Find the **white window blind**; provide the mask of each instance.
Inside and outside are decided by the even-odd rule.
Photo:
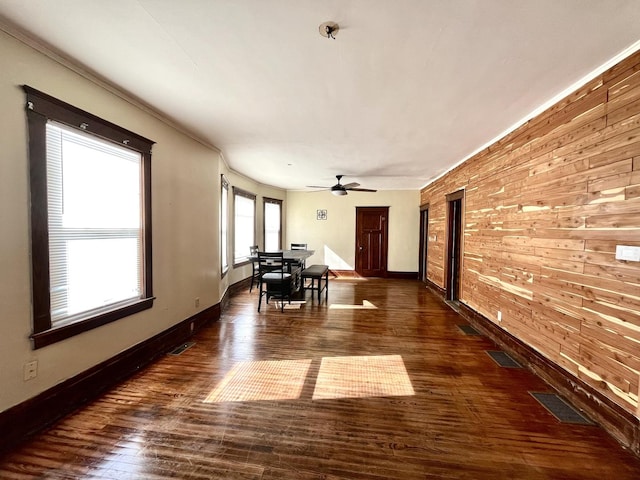
[[[46,131],[47,145],[47,172],[50,272],[51,320],[53,326],[76,321],[112,308],[116,305],[140,299],[143,293],[141,187],[141,155],[135,152],[67,128],[54,122],[48,122]]]

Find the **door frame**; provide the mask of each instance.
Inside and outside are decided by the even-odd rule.
[[[464,202],[465,190],[461,189],[453,193],[446,195],[447,234],[446,267],[445,290],[446,288],[446,299],[454,302],[459,300],[462,270],[463,234]]]
[[[428,247],[429,237],[428,239],[429,231],[429,204],[425,204],[420,206],[420,225],[419,256],[419,280],[425,283],[428,281]]]

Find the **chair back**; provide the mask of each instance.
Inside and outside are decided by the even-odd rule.
[[[287,299],[291,304],[291,297],[293,289],[293,278],[291,273],[285,271],[286,266],[285,264],[283,252],[265,252],[259,251],[258,254],[260,295],[258,303],[258,313],[260,310],[263,296],[266,296],[267,304],[270,297],[276,297],[280,299],[281,303],[280,311],[284,311],[284,300]]]
[[[307,244],[305,243],[291,243],[290,245],[290,249],[293,250],[307,250]]]
[[[250,288],[250,292],[252,291],[254,284],[259,284],[259,275],[258,258],[257,260],[258,254],[258,249],[259,249],[258,245],[254,245],[249,247],[250,251],[250,260],[252,264],[252,274]]]
[[[285,264],[283,256],[283,252],[266,252],[258,251],[258,264],[259,270],[261,277],[264,273],[277,272],[284,274]]]

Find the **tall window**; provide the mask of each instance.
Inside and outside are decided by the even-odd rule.
[[[229,184],[223,174],[221,177],[221,213],[220,217],[221,221],[220,235],[221,251],[221,273],[224,275],[227,271],[229,266],[228,261],[228,202]]]
[[[29,87],[24,87],[27,94],[27,113],[29,132],[34,318],[33,339],[35,349],[142,310],[152,306],[151,259],[150,165],[152,142]]]
[[[264,247],[265,251],[276,251],[281,249],[281,238],[282,218],[281,214],[282,210],[282,201],[280,200],[268,198],[263,198],[264,208],[264,233]]]
[[[242,190],[233,186],[234,202],[234,265],[240,264],[248,261],[250,253],[250,246],[255,245],[255,204],[256,195]]]

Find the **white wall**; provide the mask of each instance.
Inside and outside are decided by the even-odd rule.
[[[296,241],[307,242],[317,252],[311,263],[330,263],[333,269],[353,269],[355,241],[355,206],[390,206],[389,231],[389,271],[418,271],[419,193],[406,191],[353,194],[340,198],[324,193],[289,192],[263,185],[229,170],[217,151],[198,142],[127,100],[0,31],[0,216],[1,233],[0,238],[0,412],[32,397],[161,332],[199,312],[220,302],[228,287],[250,275],[251,265],[231,269],[221,278],[219,255],[220,175],[224,173],[230,184],[256,194],[256,240],[262,246],[262,197],[283,199],[283,246]],[[154,141],[152,155],[153,286],[156,299],[153,308],[34,351],[29,339],[32,329],[28,163],[24,83]],[[38,360],[38,377],[27,382],[23,382],[23,365],[30,360]],[[345,262],[338,264],[325,261],[325,246]],[[318,208],[328,209],[328,221],[316,221],[316,212]],[[233,200],[229,198],[229,219],[233,214]],[[228,250],[232,253],[233,235],[230,231]],[[194,306],[196,296],[200,301],[199,309]]]
[[[204,146],[130,103],[0,31],[0,184],[0,218],[2,233],[0,237],[0,412],[27,399],[99,363],[220,301],[220,277],[218,256],[219,178],[222,162],[217,151]],[[152,156],[153,286],[156,299],[153,308],[38,350],[32,350],[29,336],[32,330],[29,201],[26,115],[24,109],[25,97],[20,86],[26,84],[155,141]],[[23,364],[31,360],[38,360],[38,375],[35,380],[23,382]],[[195,308],[195,297],[200,297],[200,309]]]
[[[282,211],[282,230],[283,242],[286,223],[287,192],[281,189],[264,185],[250,179],[231,170],[226,165],[222,167],[222,172],[229,183],[228,216],[230,223],[230,230],[228,236],[228,249],[230,256],[229,262],[230,268],[223,278],[221,285],[221,294],[222,296],[228,287],[252,275],[252,265],[248,264],[234,268],[233,265],[233,258],[234,238],[232,226],[233,222],[233,188],[234,186],[250,193],[256,194],[256,220],[255,243],[263,248],[263,237],[264,219],[263,198],[269,198],[283,200]]]
[[[355,270],[355,234],[356,206],[389,206],[389,235],[388,270],[398,272],[417,272],[419,253],[419,191],[401,191],[381,191],[374,193],[364,193],[352,192],[345,196],[335,196],[328,192],[288,192],[287,225],[286,233],[287,243],[307,243],[309,249],[315,250],[315,254],[307,260],[307,264],[327,264],[331,269],[344,270]],[[327,209],[327,220],[317,220],[316,212],[320,209]]]

